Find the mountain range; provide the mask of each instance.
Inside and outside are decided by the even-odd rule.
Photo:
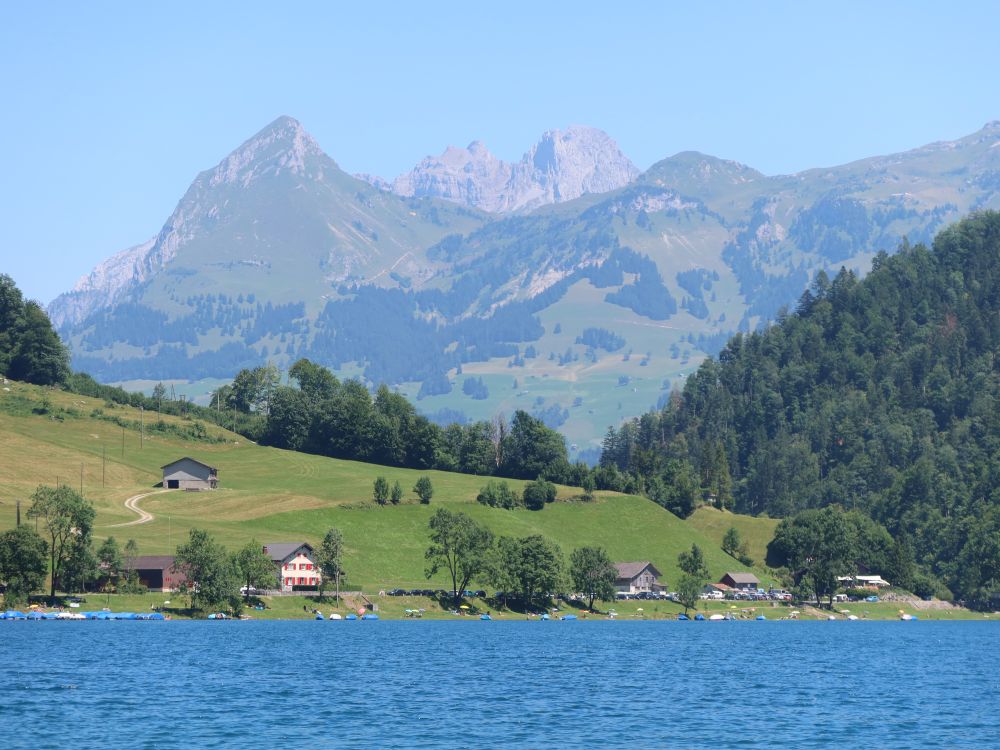
[[[911,243],[928,241],[941,226],[980,208],[1000,208],[1000,121],[958,140],[792,175],[767,176],[748,166],[695,152],[677,153],[640,173],[606,133],[584,126],[546,132],[518,163],[502,162],[478,142],[427,159],[391,182],[345,174],[296,120],[282,116],[195,180],[155,238],[110,257],[49,306],[49,314],[72,349],[75,365],[108,382],[228,379],[240,368],[270,359],[284,368],[302,355],[368,381],[392,383],[442,418],[478,417],[525,407],[561,429],[581,452],[608,427],[651,406],[735,331],[755,329],[793,305],[816,273],[846,267],[864,274],[878,250],[893,252],[904,237]]]

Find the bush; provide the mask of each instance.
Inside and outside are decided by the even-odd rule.
[[[482,489],[477,497],[477,501],[482,504],[492,507],[507,509],[512,509],[520,504],[516,495],[507,482],[496,480],[490,480]]]
[[[539,478],[525,486],[523,493],[523,498],[525,506],[531,510],[541,510],[545,503],[549,503],[554,501],[556,496],[556,489],[555,485],[539,477]]]

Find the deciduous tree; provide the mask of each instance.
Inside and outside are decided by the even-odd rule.
[[[331,580],[335,582],[336,596],[338,602],[340,597],[340,585],[345,576],[343,565],[344,542],[342,533],[336,528],[331,528],[326,533],[317,554],[317,564],[320,572],[319,595],[323,596],[327,582]]]
[[[451,577],[453,596],[457,603],[461,591],[465,590],[473,579],[485,571],[490,548],[493,542],[493,533],[464,513],[451,511],[445,508],[437,508],[429,522],[431,544],[424,555],[429,564],[425,574],[429,578],[445,567]]]
[[[48,539],[51,577],[50,596],[54,600],[57,583],[62,584],[61,576],[65,563],[78,553],[78,548],[89,546],[95,512],[93,506],[79,494],[65,484],[58,487],[39,486],[32,496],[33,504],[27,514],[29,518],[36,518],[41,521]]]
[[[5,588],[5,603],[10,608],[26,602],[31,593],[44,587],[47,568],[47,542],[29,526],[22,525],[0,533],[0,580]]]
[[[617,577],[617,570],[604,549],[599,547],[582,547],[574,550],[570,559],[570,574],[575,590],[588,597],[588,608],[593,610],[593,603],[595,599],[607,601],[613,599],[615,592],[614,584]]]

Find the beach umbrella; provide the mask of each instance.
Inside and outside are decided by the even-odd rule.
[[[638,607],[636,611],[641,612],[645,610],[641,607]]]
[[[464,610],[468,610],[470,607],[467,605],[462,604],[459,608]]]

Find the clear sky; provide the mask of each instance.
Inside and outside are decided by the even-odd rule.
[[[545,130],[579,123],[603,128],[642,169],[678,151],[693,149],[744,162],[770,175],[829,165],[967,135],[1000,115],[1000,3],[859,2],[415,3],[159,3],[31,3],[6,3],[0,23],[0,143],[4,144],[0,197],[0,272],[10,273],[28,296],[47,302],[106,257],[157,233],[192,179],[280,114],[294,115],[345,170],[394,177],[427,155],[480,138],[499,158],[518,159]]]

